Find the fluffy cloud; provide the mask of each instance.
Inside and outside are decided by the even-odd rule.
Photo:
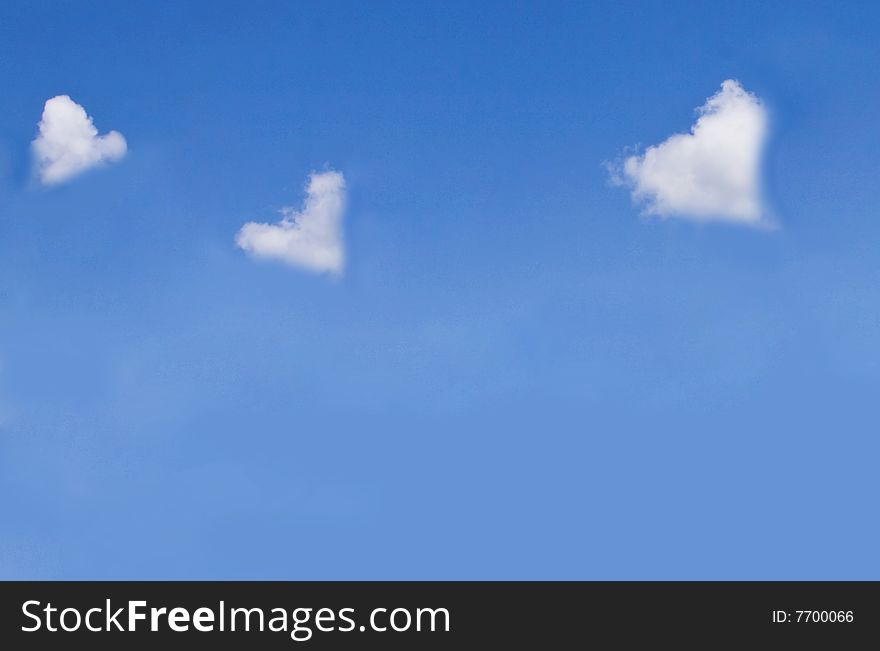
[[[307,196],[301,211],[288,206],[281,210],[282,220],[272,224],[249,222],[242,227],[235,238],[237,246],[256,257],[273,259],[312,271],[341,274],[344,268],[345,255],[342,231],[342,224],[346,196],[344,175],[337,171],[310,174],[306,189]]]
[[[127,146],[123,135],[115,131],[100,136],[84,108],[65,95],[60,95],[46,101],[39,127],[39,134],[32,144],[40,181],[46,185],[54,185],[65,181],[95,166],[119,160],[126,154]]]
[[[673,135],[660,144],[648,147],[643,154],[628,157],[616,174],[616,179],[630,186],[634,200],[644,203],[646,214],[683,218],[700,221],[724,221],[748,225],[764,224],[766,216],[761,194],[761,162],[768,121],[766,108],[756,96],[746,91],[737,81],[725,80],[719,91],[698,109],[699,116],[689,133]]]

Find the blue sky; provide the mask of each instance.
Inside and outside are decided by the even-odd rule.
[[[0,577],[15,578],[546,579],[879,578],[877,389],[880,384],[880,224],[878,220],[880,9],[869,3],[428,3],[5,3],[0,14]],[[731,78],[761,101],[771,121],[763,157],[764,204],[777,229],[653,216],[611,181],[606,165],[689,130],[700,106]],[[236,234],[247,222],[276,222],[283,207],[301,207],[308,175],[333,170],[345,173],[345,272],[331,275],[261,259],[236,248]],[[66,94],[87,110],[101,134],[118,129],[128,145],[124,158],[47,188],[36,178],[31,148],[45,101]]]

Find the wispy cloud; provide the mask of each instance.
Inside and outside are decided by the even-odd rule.
[[[344,269],[345,255],[342,227],[346,196],[345,180],[343,174],[337,171],[311,174],[306,187],[306,198],[301,211],[288,206],[281,210],[282,220],[272,224],[251,222],[245,224],[236,235],[236,245],[256,257],[273,259],[314,272],[342,273]]]
[[[767,131],[767,110],[761,101],[734,80],[725,80],[719,91],[697,110],[699,115],[689,133],[673,135],[660,144],[648,147],[643,154],[628,157],[612,173],[613,180],[631,187],[633,200],[644,204],[645,214],[705,221],[724,221],[753,226],[766,224],[766,213],[761,190],[761,162]]]
[[[46,100],[41,120],[38,126],[40,132],[32,144],[39,179],[45,185],[54,185],[65,181],[95,166],[119,160],[126,154],[127,144],[121,133],[114,131],[99,136],[91,118],[82,107],[65,94]]]

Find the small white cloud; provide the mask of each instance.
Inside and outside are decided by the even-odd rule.
[[[96,128],[84,108],[66,95],[60,95],[46,101],[39,127],[39,133],[32,145],[40,181],[46,185],[54,185],[65,181],[95,166],[119,160],[126,154],[127,144],[121,133],[115,131],[99,136]]]
[[[768,122],[767,110],[758,98],[744,89],[736,80],[725,80],[719,91],[698,109],[699,116],[689,133],[673,135],[660,144],[648,147],[644,154],[627,157],[619,169],[612,171],[612,181],[630,185],[634,201],[645,202],[645,213],[666,217],[677,217],[699,221],[724,221],[748,225],[766,225],[766,213],[761,192],[761,163]]]
[[[312,271],[341,274],[344,268],[345,256],[342,227],[346,196],[344,175],[337,170],[321,173],[311,173],[306,189],[307,196],[302,209],[298,211],[291,207],[281,209],[282,219],[274,224],[249,222],[242,227],[235,238],[237,246],[256,257],[273,259]]]

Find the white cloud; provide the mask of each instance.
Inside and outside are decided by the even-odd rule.
[[[677,217],[699,221],[721,221],[749,225],[765,225],[767,217],[761,190],[761,163],[768,122],[767,110],[758,98],[744,89],[736,80],[725,80],[719,91],[697,110],[699,116],[689,133],[675,134],[660,144],[648,147],[643,154],[628,157],[614,176],[615,180],[631,186],[633,200],[644,203],[646,213],[666,217]]]
[[[291,207],[285,207],[280,211],[283,217],[280,221],[272,224],[249,222],[242,227],[236,237],[236,245],[256,257],[274,259],[315,272],[343,273],[345,259],[342,226],[346,195],[344,175],[337,170],[321,173],[311,173],[306,189],[307,196],[302,209],[298,211]]]
[[[46,185],[58,184],[100,164],[119,160],[126,154],[127,148],[125,139],[119,132],[113,131],[100,136],[84,108],[66,95],[60,95],[46,101],[39,127],[39,134],[32,144],[40,181]]]

